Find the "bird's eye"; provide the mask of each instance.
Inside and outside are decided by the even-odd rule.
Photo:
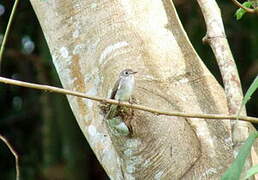
[[[125,71],[125,75],[128,75],[129,74],[128,71]]]

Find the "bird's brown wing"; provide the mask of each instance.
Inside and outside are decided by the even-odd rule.
[[[110,99],[115,99],[115,96],[117,92],[119,85],[120,79],[118,79],[115,84],[112,90],[112,95],[111,93]]]

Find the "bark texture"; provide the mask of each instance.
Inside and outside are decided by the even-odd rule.
[[[220,10],[215,0],[208,0],[210,1],[202,0],[197,0],[200,6],[205,19],[207,29],[207,33],[203,40],[203,41],[208,43],[211,47],[213,51],[217,61],[222,77],[224,85],[225,92],[227,99],[229,111],[230,114],[236,114],[240,108],[241,102],[243,98],[242,89],[235,62],[233,57],[228,43],[226,37],[224,30],[223,22],[222,22]],[[232,130],[234,147],[236,148],[236,154],[239,149],[241,144],[246,140],[249,134],[248,130],[248,126],[250,126],[250,123],[241,121],[231,121]],[[245,109],[241,114],[246,115]]]
[[[237,114],[240,108],[241,102],[243,98],[241,83],[239,77],[236,65],[228,43],[224,29],[221,15],[220,10],[215,0],[197,0],[202,11],[205,20],[207,31],[206,35],[203,39],[203,42],[208,43],[212,49],[215,56],[222,76],[225,92],[227,99],[227,103],[230,114]],[[251,123],[242,121],[231,121],[232,135],[233,146],[234,152],[234,156],[236,156],[241,146],[249,136],[250,131],[255,131],[255,130]],[[246,160],[245,166],[245,170],[248,170],[253,165],[258,163],[256,148],[257,151],[257,142],[255,145],[256,149],[252,148],[251,153],[251,157]],[[243,115],[247,115],[244,108],[241,113]]]
[[[167,110],[175,110],[187,112],[210,113],[228,113],[227,104],[224,91],[202,62],[191,45],[181,25],[172,2],[168,0],[157,0],[153,1],[145,0],[50,0],[42,1],[30,0],[37,15],[50,49],[54,63],[64,88],[102,97],[109,97],[113,86],[119,72],[127,67],[139,72],[136,76],[136,90],[134,94],[137,104],[147,105],[152,107]],[[209,121],[202,119],[197,119],[160,116],[136,110],[129,122],[133,132],[128,136],[116,136],[111,133],[103,122],[103,116],[98,103],[80,98],[67,96],[74,114],[84,134],[102,165],[111,179],[177,179],[181,178],[188,179],[216,179],[221,175],[232,161],[233,155],[230,123],[226,121]]]

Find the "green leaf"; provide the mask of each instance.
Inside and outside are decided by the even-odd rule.
[[[258,173],[258,164],[249,169],[246,173],[246,175],[244,179],[247,179],[252,176]]]
[[[244,9],[240,8],[236,11],[235,15],[237,20],[240,20],[246,12]],[[244,2],[242,5],[245,7],[250,8],[252,6],[252,2]]]
[[[243,100],[242,101],[240,108],[237,114],[237,118],[238,118],[241,112],[243,107],[250,99],[252,95],[258,88],[258,74],[256,77],[249,88],[248,89],[245,95]]]
[[[257,137],[258,137],[258,132],[252,132],[249,136],[244,145],[242,145],[236,158],[232,164],[223,175],[221,178],[221,180],[239,180],[241,173],[242,170],[244,166],[246,158],[247,158],[250,153],[250,152],[252,145]]]

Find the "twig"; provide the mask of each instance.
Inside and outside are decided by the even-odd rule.
[[[19,180],[20,178],[19,163],[19,159],[17,154],[10,144],[6,138],[1,135],[0,134],[0,139],[6,144],[8,148],[11,152],[15,158],[16,170],[16,180]]]
[[[232,0],[233,3],[240,8],[244,9],[246,12],[251,13],[256,13],[255,9],[252,9],[244,6],[236,0]]]
[[[149,112],[160,115],[175,116],[177,116],[189,118],[196,118],[211,119],[215,120],[216,119],[233,120],[237,120],[237,116],[235,115],[212,114],[187,113],[181,112],[171,112],[159,110],[144,106],[140,105],[133,104],[125,102],[120,102],[115,100],[93,96],[89,96],[83,93],[63,89],[46,85],[41,85],[33,83],[29,83],[21,81],[9,79],[8,78],[0,77],[0,82],[3,83],[8,84],[25,87],[42,90],[51,92],[56,93],[70,95],[85,98],[103,103],[115,104],[117,105],[124,106],[129,108],[136,109]],[[240,116],[238,119],[244,121],[252,122],[254,123],[258,123],[258,118],[245,116]]]
[[[19,1],[20,0],[15,0],[15,2],[13,6],[12,11],[10,15],[10,16],[6,29],[3,39],[1,46],[0,53],[0,67],[1,69],[1,65],[3,53],[6,42],[9,32],[10,28],[14,15],[14,14],[16,10],[17,5]]]

